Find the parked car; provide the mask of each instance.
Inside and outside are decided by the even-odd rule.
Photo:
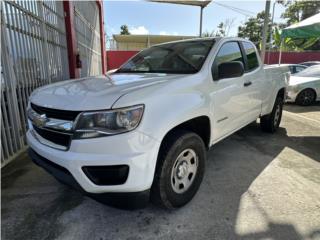
[[[307,68],[308,67],[303,65],[297,64],[289,64],[288,66],[291,74],[295,74]]]
[[[88,77],[83,79],[60,82],[37,89],[31,96],[27,114],[29,127],[27,138],[30,149],[29,153],[34,162],[42,167],[61,181],[73,186],[101,201],[108,199],[121,199],[111,203],[116,206],[123,199],[133,207],[143,207],[150,200],[155,203],[167,208],[178,208],[189,202],[196,193],[204,176],[206,155],[206,149],[259,118],[262,131],[274,133],[278,128],[281,120],[288,67],[263,67],[255,46],[252,42],[239,38],[202,38],[161,44],[142,51],[128,61],[110,76]]]
[[[316,101],[320,101],[320,65],[314,65],[290,77],[286,100],[288,102],[294,102],[300,105],[305,106],[313,104]]]
[[[280,66],[281,66],[288,67],[290,71],[291,74],[295,74],[307,68],[307,66],[298,64],[281,64]],[[271,66],[278,66],[280,65],[276,64],[272,64]]]
[[[310,61],[301,63],[299,64],[302,65],[309,67],[315,65],[319,65],[320,63],[320,61]]]

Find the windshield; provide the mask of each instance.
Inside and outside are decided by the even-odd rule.
[[[319,77],[320,79],[320,65],[314,65],[316,66],[312,66],[305,69],[295,74],[294,75],[294,76],[307,77]]]
[[[209,53],[214,43],[214,39],[206,39],[202,40],[198,40],[181,42],[176,42],[164,44],[152,47],[142,51],[135,56],[119,68],[115,73],[174,73],[181,74],[179,73],[187,74],[194,73],[198,72],[201,68]]]

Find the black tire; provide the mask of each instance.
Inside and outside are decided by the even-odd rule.
[[[314,103],[316,98],[316,94],[314,90],[312,89],[306,89],[302,91],[298,94],[298,95],[296,99],[296,103],[299,105],[304,106],[308,106]]]
[[[156,170],[152,187],[151,188],[151,201],[157,205],[168,209],[172,209],[180,207],[188,203],[195,195],[202,181],[204,173],[205,167],[206,151],[204,143],[200,137],[195,133],[183,130],[178,130],[169,134],[164,140],[160,149]],[[197,169],[194,175],[190,178],[192,181],[188,188],[184,189],[185,191],[181,193],[177,193],[177,186],[175,189],[174,183],[180,169],[177,162],[180,156],[183,160],[182,153],[189,155],[189,150],[192,150],[196,154],[193,163],[197,162]],[[187,169],[185,176],[189,179],[188,170]],[[181,180],[177,179],[177,183]],[[171,178],[173,173],[174,177]]]
[[[278,96],[275,101],[272,112],[269,114],[261,117],[260,119],[260,123],[261,129],[265,132],[274,133],[279,127],[281,120],[282,116],[283,102],[283,98],[282,98]]]

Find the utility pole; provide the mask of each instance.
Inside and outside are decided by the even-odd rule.
[[[265,16],[263,30],[262,40],[261,55],[262,62],[266,61],[265,60],[266,40],[267,42],[267,32],[269,20],[270,6],[270,0],[266,0],[265,12]]]
[[[199,37],[203,36],[202,35],[202,26],[203,12],[203,8],[204,7],[200,6],[200,24],[199,33]]]
[[[274,14],[275,10],[275,6],[278,0],[275,0],[273,4],[272,16],[271,20],[271,24],[270,37],[270,41],[268,50],[269,50],[268,58],[268,62],[267,62],[269,65],[270,56],[272,45],[273,35],[272,37],[273,31],[271,30],[273,30]]]

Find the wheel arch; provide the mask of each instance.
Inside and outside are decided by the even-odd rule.
[[[210,147],[211,133],[210,117],[203,115],[185,121],[173,127],[168,131],[167,132],[162,139],[160,146],[160,150],[162,148],[161,147],[165,141],[174,131],[179,130],[184,130],[193,132],[200,136],[200,137],[203,141],[207,149]]]
[[[286,92],[284,87],[280,89],[279,88],[276,98],[279,97],[280,97],[284,100],[285,100],[285,96]]]
[[[282,98],[283,102],[284,103],[286,95],[286,89],[285,87],[281,87],[280,89],[274,91],[271,95],[268,100],[268,102],[264,103],[266,104],[262,106],[262,111],[260,117],[270,114],[272,111],[272,110],[277,98],[280,97]]]
[[[315,95],[315,99],[317,99],[318,95],[317,97],[317,93],[316,89],[315,89],[311,87],[306,87],[308,88],[304,88],[300,90],[297,94],[297,96],[303,91],[308,90],[312,90],[313,91]]]

